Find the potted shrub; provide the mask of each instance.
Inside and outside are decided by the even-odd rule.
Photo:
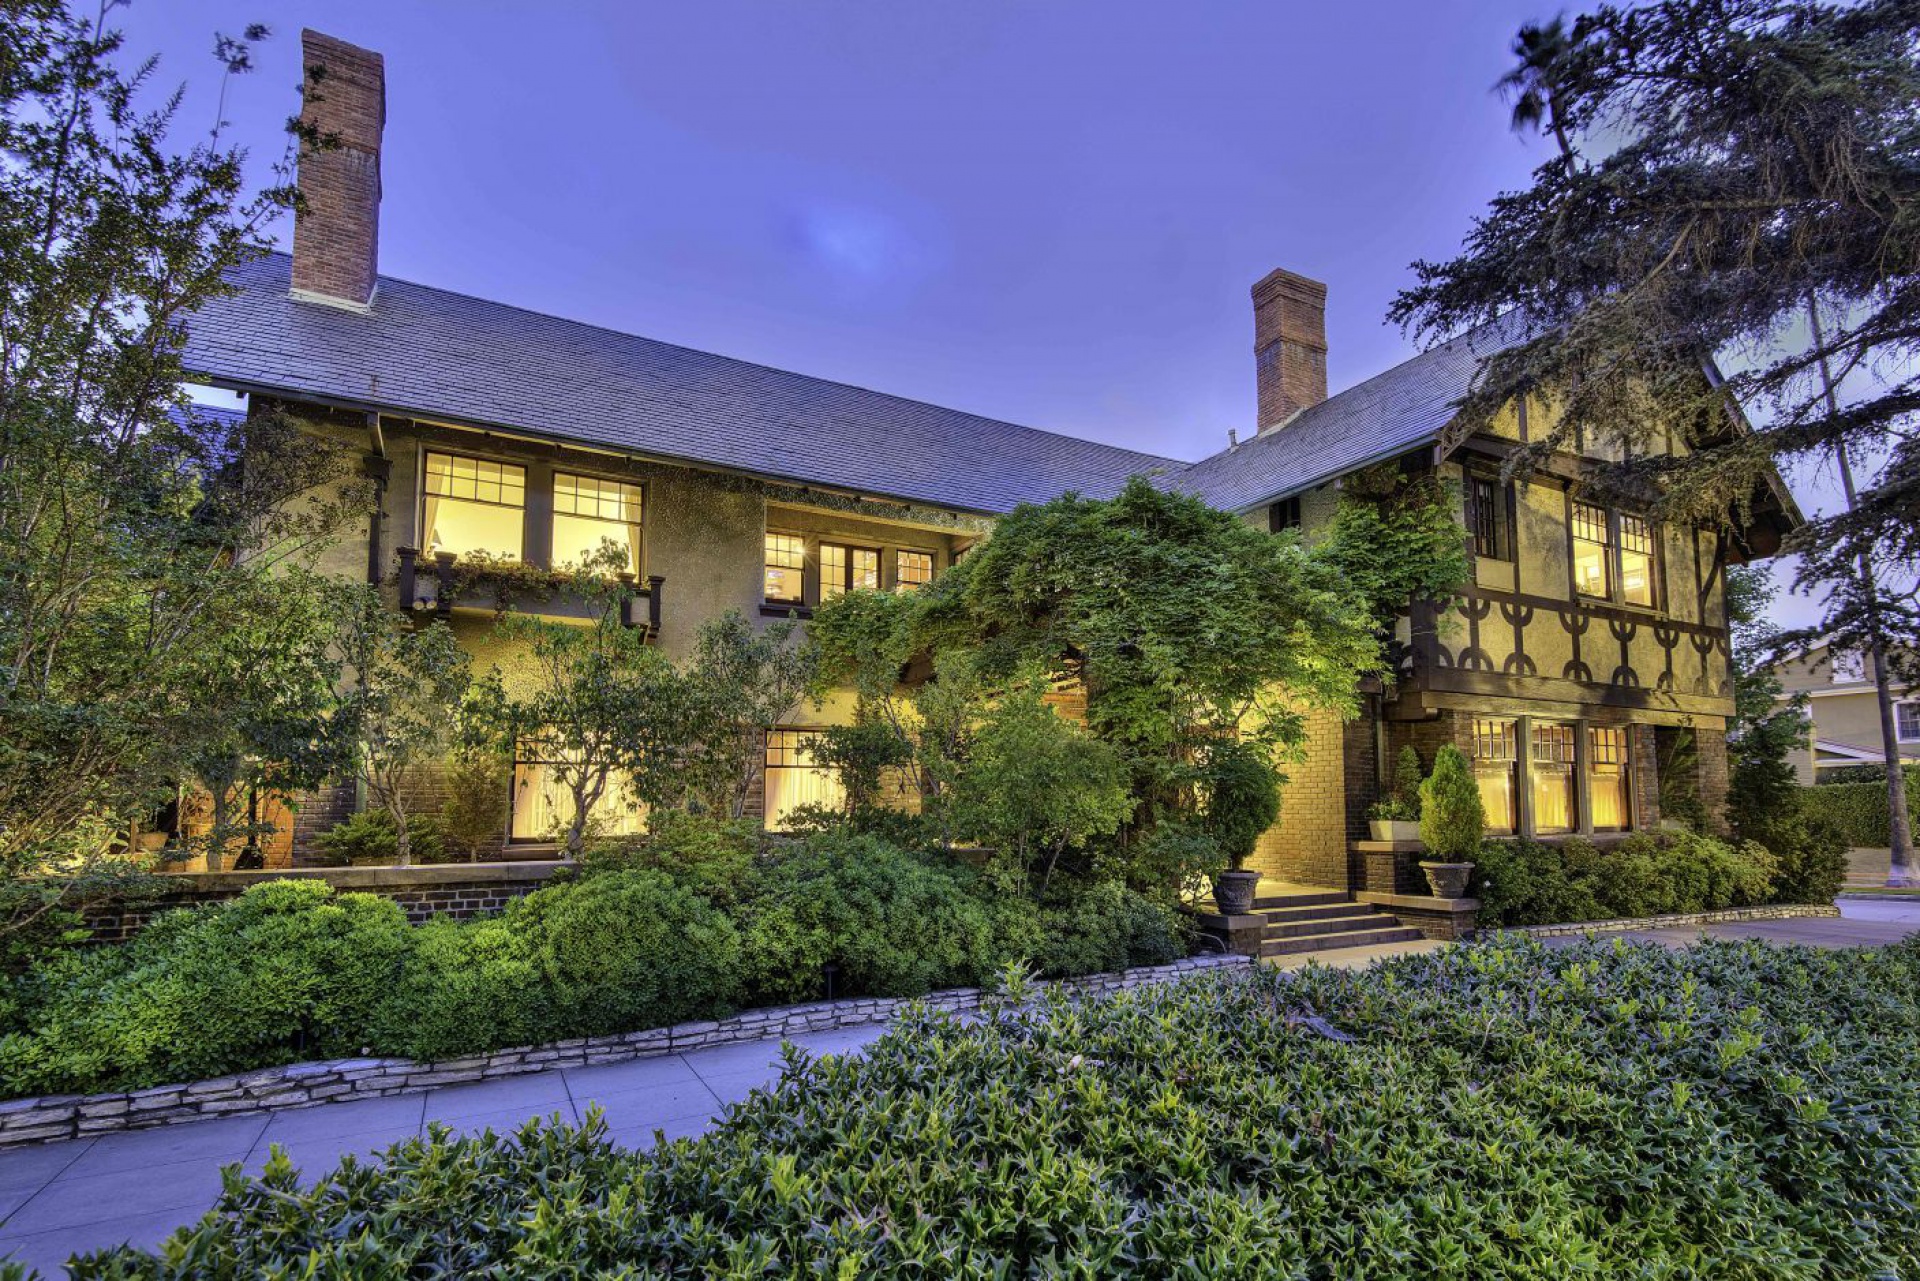
[[[1206,780],[1206,808],[1202,830],[1216,842],[1228,865],[1212,879],[1216,908],[1222,915],[1243,915],[1253,910],[1260,874],[1245,868],[1261,835],[1277,820],[1280,804],[1280,779],[1268,753],[1255,745],[1236,740],[1217,745],[1210,754]]]
[[[1418,754],[1412,746],[1404,746],[1398,755],[1393,779],[1388,793],[1369,809],[1369,819],[1372,837],[1378,841],[1412,842],[1420,840],[1420,792],[1422,773]]]
[[[1484,808],[1467,759],[1458,748],[1447,744],[1435,754],[1433,773],[1420,786],[1421,813],[1420,835],[1430,857],[1420,863],[1435,897],[1458,898],[1465,894],[1485,829]]]

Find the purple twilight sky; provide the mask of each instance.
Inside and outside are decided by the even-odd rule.
[[[1414,258],[1449,255],[1491,194],[1523,183],[1543,150],[1507,130],[1507,107],[1493,91],[1519,23],[1553,13],[1551,0],[1391,0],[1365,5],[1229,0],[1190,5],[1134,0],[682,0],[678,3],[471,4],[428,0],[138,0],[118,15],[131,52],[161,55],[160,84],[188,83],[181,137],[212,127],[220,75],[210,55],[214,33],[270,24],[253,73],[226,85],[228,132],[263,163],[281,153],[283,119],[297,108],[299,29],[306,24],[385,54],[388,86],[380,263],[384,273],[755,361],[1190,460],[1253,428],[1250,284],[1279,265],[1329,283],[1330,384],[1336,391],[1404,359],[1414,346],[1382,317]]]

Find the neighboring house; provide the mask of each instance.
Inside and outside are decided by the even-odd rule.
[[[377,55],[307,32],[306,62],[328,67],[325,100],[306,110],[344,144],[304,160],[293,255],[273,255],[236,273],[237,294],[211,304],[193,323],[185,364],[199,381],[278,403],[362,450],[382,498],[364,537],[333,552],[336,571],[396,585],[398,604],[431,611],[450,566],[479,552],[555,567],[612,537],[647,593],[634,618],[671,654],[684,655],[700,624],[729,609],[782,618],[849,588],[912,589],[938,576],[1009,509],[1073,490],[1100,497],[1145,473],[1273,530],[1299,524],[1309,536],[1330,517],[1343,475],[1385,462],[1459,481],[1475,552],[1475,584],[1444,618],[1416,602],[1402,629],[1405,663],[1390,691],[1369,693],[1359,722],[1315,717],[1307,760],[1291,766],[1283,819],[1262,844],[1257,865],[1274,877],[1345,888],[1382,763],[1409,742],[1429,761],[1439,743],[1455,742],[1473,756],[1495,828],[1529,835],[1624,831],[1657,823],[1661,740],[1684,732],[1698,739],[1699,776],[1686,783],[1713,806],[1725,792],[1724,728],[1730,712],[1723,566],[1774,550],[1797,516],[1782,489],[1761,495],[1740,537],[1654,525],[1633,511],[1593,506],[1583,485],[1593,462],[1560,455],[1521,488],[1497,480],[1502,455],[1530,433],[1524,405],[1486,437],[1450,431],[1454,404],[1497,335],[1483,329],[1328,398],[1323,284],[1282,271],[1253,288],[1260,413],[1255,437],[1192,465],[631,336],[378,275],[376,257],[385,71]],[[847,715],[845,698],[770,737],[762,815],[774,826],[794,804],[834,797],[838,783],[810,759],[808,731]],[[508,848],[540,854],[561,805],[538,760],[517,761]],[[490,598],[469,597],[446,611],[480,662],[515,663],[489,647]],[[344,790],[301,807],[293,852],[353,804]]]
[[[1811,725],[1806,743],[1791,756],[1801,783],[1811,785],[1823,781],[1834,769],[1860,765],[1883,766],[1885,762],[1880,716],[1875,687],[1863,656],[1856,653],[1836,653],[1824,642],[1774,668],[1788,698],[1805,693]],[[1895,683],[1893,691],[1900,755],[1920,763],[1920,688]]]

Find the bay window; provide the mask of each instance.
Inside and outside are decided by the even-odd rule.
[[[1574,771],[1575,761],[1575,725],[1556,722],[1536,722],[1531,725],[1529,767],[1534,833],[1553,834],[1572,832],[1575,826]]]
[[[1472,724],[1469,756],[1485,814],[1487,830],[1494,834],[1510,835],[1517,830],[1516,780],[1517,758],[1517,727],[1515,721],[1503,719],[1475,719]]]
[[[764,776],[764,826],[771,831],[786,830],[796,809],[802,806],[816,806],[837,810],[844,804],[845,794],[838,771],[819,763],[815,754],[817,734],[805,730],[785,728],[770,731],[767,736]]]
[[[518,561],[524,554],[525,499],[525,468],[513,464],[429,451],[424,458],[423,546],[429,553],[483,554]]]
[[[640,536],[642,525],[642,499],[639,485],[557,471],[554,475],[551,565],[556,568],[583,565],[610,544],[619,550],[622,572],[639,573]]]

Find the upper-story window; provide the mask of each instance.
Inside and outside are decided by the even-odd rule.
[[[823,542],[819,546],[820,600],[829,600],[852,590],[877,590],[880,584],[879,573],[880,558],[877,550]]]
[[[558,567],[584,564],[610,543],[619,550],[625,571],[638,574],[642,517],[642,492],[638,485],[557,471],[554,475],[554,508],[551,565]]]
[[[1513,560],[1508,501],[1509,487],[1492,477],[1469,475],[1467,483],[1467,504],[1470,530],[1476,557],[1488,559]]]
[[[896,586],[903,591],[912,591],[931,583],[934,572],[934,556],[926,551],[901,550],[896,553]]]
[[[1296,495],[1270,504],[1268,510],[1269,531],[1275,533],[1302,527],[1302,513],[1300,496]]]
[[[514,560],[524,557],[525,499],[525,469],[517,465],[457,455],[431,452],[425,454],[423,543],[429,553],[483,554]]]
[[[1575,501],[1571,513],[1574,584],[1580,595],[1651,608],[1657,604],[1656,542],[1653,522],[1632,514],[1611,512],[1601,506]]]
[[[769,603],[800,604],[805,600],[804,584],[806,560],[804,539],[796,535],[769,532],[765,536],[764,569],[764,597]]]
[[[1612,596],[1611,578],[1612,544],[1609,518],[1606,509],[1575,501],[1572,508],[1573,572],[1576,590],[1582,595],[1605,599]]]

